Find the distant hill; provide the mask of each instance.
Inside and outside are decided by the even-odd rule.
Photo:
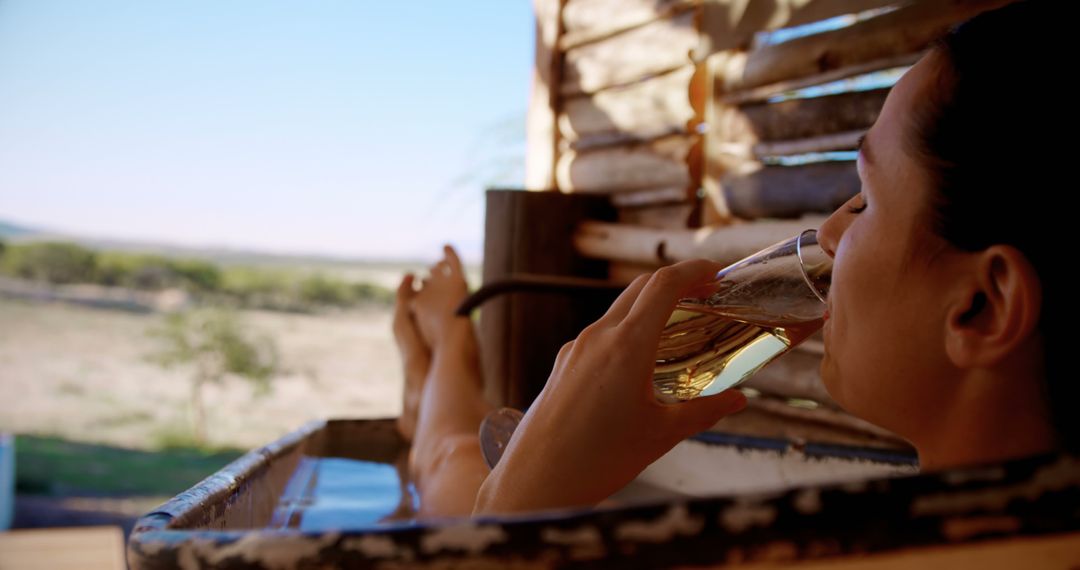
[[[0,220],[0,238],[16,238],[27,237],[43,233],[42,231],[25,226]]]
[[[321,268],[368,266],[410,269],[427,265],[416,260],[391,260],[354,258],[315,254],[285,254],[219,247],[195,247],[145,241],[102,238],[81,236],[0,220],[0,239],[15,243],[20,242],[49,240],[73,242],[91,249],[160,255],[175,258],[194,258],[203,259],[225,265],[279,266]]]

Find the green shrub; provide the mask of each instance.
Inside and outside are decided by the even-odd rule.
[[[57,284],[92,282],[96,272],[96,254],[92,251],[72,243],[62,242],[38,242],[10,246],[5,253],[3,259],[3,268],[5,273],[26,279],[30,279]]]
[[[304,304],[313,305],[347,306],[352,303],[351,292],[347,284],[339,280],[328,278],[320,274],[315,274],[302,279],[297,286],[299,300]]]
[[[192,290],[210,292],[219,290],[223,282],[223,276],[221,270],[215,265],[206,261],[194,259],[184,259],[171,262],[171,266],[174,272],[180,276],[186,287]]]
[[[395,299],[395,292],[381,286],[369,283],[353,283],[351,285],[353,302],[369,303],[385,305],[392,305]]]
[[[163,326],[151,332],[161,341],[161,349],[150,358],[165,367],[180,365],[193,369],[190,382],[194,432],[198,442],[206,441],[206,415],[202,388],[209,383],[222,383],[228,375],[236,375],[253,383],[256,395],[270,390],[270,382],[279,365],[279,351],[273,338],[265,335],[255,336],[249,334],[244,323],[235,311],[219,307],[215,307],[168,315]]]

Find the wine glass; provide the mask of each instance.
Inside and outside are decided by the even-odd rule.
[[[832,258],[818,245],[816,229],[806,229],[798,235],[761,250],[719,271],[713,280],[700,289],[708,295],[680,300],[661,333],[654,372],[654,392],[658,400],[669,403],[713,395],[738,385],[770,362],[799,344],[822,327],[832,272]],[[505,407],[487,414],[480,427],[481,450],[487,464],[492,468],[497,464],[524,414],[520,411]]]

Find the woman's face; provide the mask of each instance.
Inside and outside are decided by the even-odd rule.
[[[924,210],[930,188],[920,165],[907,153],[902,143],[909,127],[909,112],[922,102],[925,90],[934,88],[938,54],[932,52],[908,71],[890,92],[877,121],[867,133],[857,162],[862,191],[837,210],[819,229],[819,242],[834,258],[833,278],[828,301],[828,315],[823,331],[825,350],[820,372],[828,392],[850,412],[907,437],[932,417],[934,397],[949,397],[943,390],[950,367],[944,351],[944,305],[941,298],[951,265],[941,239],[931,235]]]

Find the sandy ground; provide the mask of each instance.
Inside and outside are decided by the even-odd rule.
[[[189,382],[191,369],[165,369],[148,358],[160,348],[159,340],[149,333],[164,317],[59,304],[43,304],[0,298],[0,431],[54,435],[73,440],[152,449],[190,437]],[[250,333],[271,335],[279,346],[282,368],[269,395],[254,398],[251,385],[239,378],[228,378],[223,385],[209,385],[205,391],[210,445],[248,448],[266,443],[310,420],[322,418],[390,417],[399,414],[401,383],[400,365],[390,331],[390,308],[379,308],[329,315],[303,315],[250,311],[241,313]]]

